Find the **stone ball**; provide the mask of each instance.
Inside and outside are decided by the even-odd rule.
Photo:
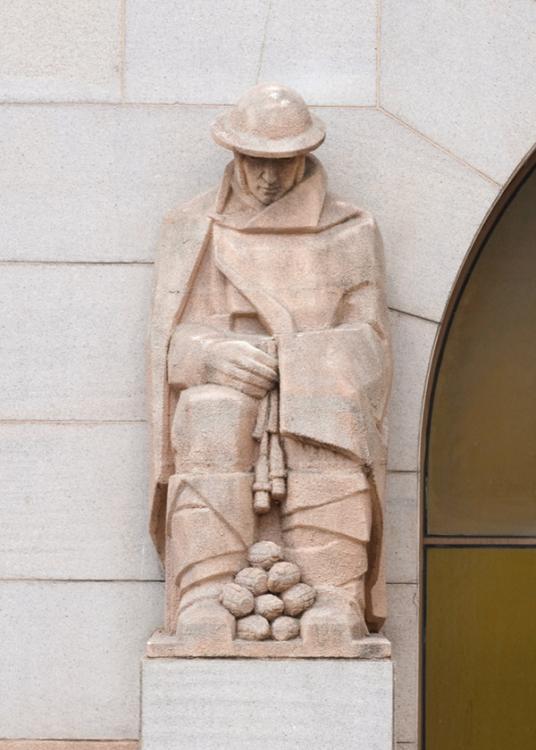
[[[277,641],[284,641],[293,639],[299,636],[300,632],[300,622],[298,618],[287,616],[280,616],[273,621],[271,627],[272,638]]]
[[[247,567],[238,572],[235,577],[235,583],[247,589],[255,596],[259,596],[268,592],[268,583],[267,585],[268,576],[266,571],[257,567]]]
[[[298,616],[313,605],[316,597],[315,589],[307,584],[303,583],[299,583],[282,593],[281,597],[284,603],[284,611],[286,615],[293,616]]]
[[[268,575],[268,588],[270,592],[276,593],[280,593],[288,589],[299,582],[301,577],[300,569],[296,564],[289,562],[276,562],[271,568]]]
[[[255,600],[255,613],[264,617],[269,621],[273,620],[283,614],[284,608],[283,601],[278,597],[271,594],[265,594],[257,597]]]
[[[258,641],[267,639],[270,635],[270,624],[267,619],[255,613],[237,621],[237,638],[252,641]]]
[[[232,614],[236,617],[243,617],[250,614],[254,608],[254,598],[252,593],[246,588],[235,583],[228,583],[223,586],[220,598],[222,605]]]
[[[283,559],[283,553],[281,547],[275,543],[270,541],[261,541],[254,544],[249,548],[247,558],[252,566],[259,567],[265,570],[269,570],[273,564]]]

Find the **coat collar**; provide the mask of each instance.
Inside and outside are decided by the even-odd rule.
[[[215,211],[210,217],[219,225],[243,232],[258,233],[267,233],[318,232],[358,214],[358,210],[340,201],[335,201],[327,195],[327,179],[325,171],[319,161],[314,156],[308,156],[305,173],[301,182],[280,199],[266,207],[254,205],[244,197],[234,179],[234,167],[232,161],[227,167],[218,192]]]

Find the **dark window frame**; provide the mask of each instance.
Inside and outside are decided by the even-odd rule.
[[[426,551],[431,547],[513,547],[536,548],[536,537],[521,537],[490,535],[481,536],[460,534],[448,536],[427,533],[427,496],[428,452],[434,399],[437,382],[449,334],[457,309],[469,280],[489,237],[502,217],[506,209],[536,167],[536,144],[509,178],[483,220],[460,267],[440,322],[431,357],[424,397],[424,404],[422,416],[419,463],[419,526],[419,631],[420,635],[419,654],[419,698],[418,702],[419,718],[418,724],[419,728],[418,747],[424,750],[434,750],[425,746],[425,711],[426,707],[425,674],[426,616],[426,592],[427,586]]]

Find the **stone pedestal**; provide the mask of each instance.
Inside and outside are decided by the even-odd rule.
[[[311,659],[291,659],[287,660],[144,658],[142,666],[142,713],[141,750],[286,750],[308,750],[333,747],[339,750],[393,750],[393,673],[391,660]]]

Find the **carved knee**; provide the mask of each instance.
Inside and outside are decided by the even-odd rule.
[[[222,472],[251,471],[255,456],[255,445],[252,436],[257,414],[258,401],[240,392],[228,387],[217,385],[204,385],[190,388],[181,393],[173,420],[172,429],[172,443],[175,454],[176,470],[182,472]]]

